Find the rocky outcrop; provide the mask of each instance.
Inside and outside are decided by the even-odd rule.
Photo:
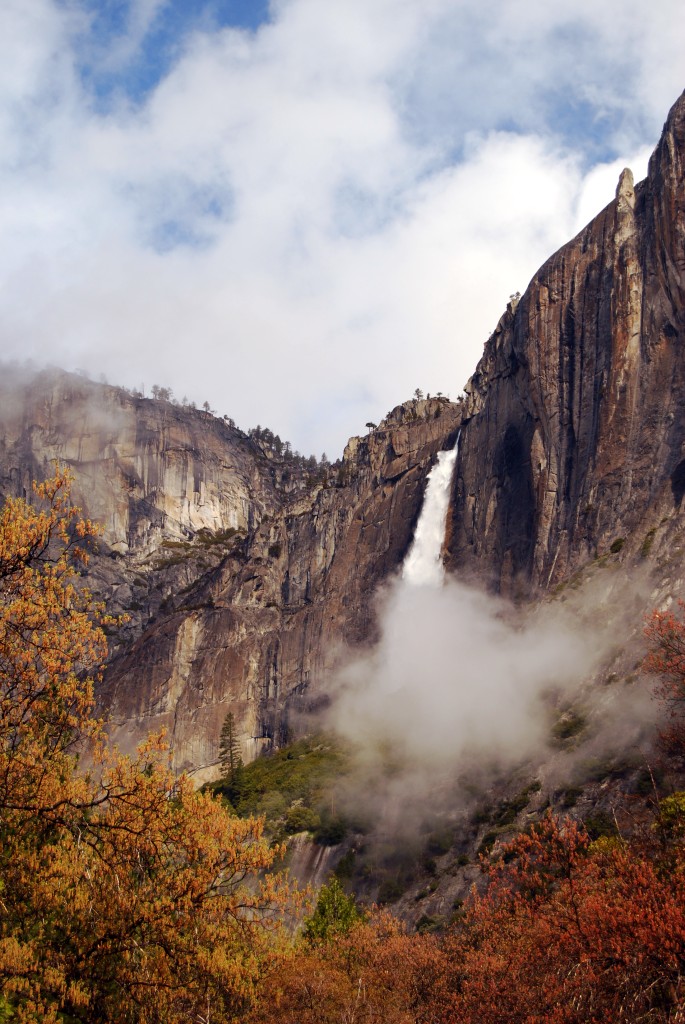
[[[211,415],[162,402],[133,397],[122,389],[99,385],[75,375],[47,371],[36,376],[6,369],[0,382],[0,485],[3,494],[30,494],[32,478],[43,477],[52,463],[59,462],[76,468],[75,497],[103,527],[106,544],[112,553],[141,556],[153,553],[165,539],[185,540],[203,530],[213,532],[230,529],[248,532],[265,514],[275,511],[278,501],[265,460],[258,458],[255,446],[242,434]]]
[[[173,603],[173,611],[144,634],[126,656],[112,663],[104,695],[119,743],[127,747],[152,728],[166,727],[172,739],[175,764],[179,768],[210,766],[216,761],[220,728],[229,709],[235,716],[245,757],[252,758],[272,742],[281,743],[298,725],[298,716],[325,700],[325,680],[347,649],[373,640],[375,633],[373,598],[378,585],[398,568],[410,542],[420,506],[427,472],[437,451],[453,441],[461,418],[458,405],[433,400],[410,403],[364,438],[355,438],[348,446],[334,486],[317,486],[312,493],[285,504],[277,514],[264,518],[243,545],[229,554],[187,594]]]
[[[615,200],[540,269],[518,303],[511,303],[485,347],[484,355],[468,385],[464,427],[450,521],[449,566],[454,569],[476,568],[496,589],[529,591],[530,585],[543,588],[565,577],[576,567],[629,537],[637,546],[680,508],[685,488],[685,362],[682,357],[685,340],[685,93],[672,108],[646,179],[634,188],[631,171],[621,173]]]
[[[166,729],[176,769],[201,769],[217,762],[220,728],[229,710],[233,712],[246,760],[296,727],[298,714],[325,698],[325,680],[346,649],[374,639],[373,595],[380,583],[398,568],[411,540],[427,473],[438,450],[453,443],[461,418],[460,407],[444,399],[414,400],[396,409],[366,436],[351,439],[341,463],[306,490],[282,486],[283,466],[246,435],[213,416],[162,401],[147,400],[67,374],[45,373],[20,384],[16,374],[5,374],[0,421],[0,488],[4,494],[30,494],[31,479],[45,476],[53,459],[69,465],[75,474],[74,499],[105,528],[100,551],[90,564],[87,584],[116,613],[125,613],[129,621],[112,635],[111,660],[99,698],[110,719],[114,739],[129,750],[151,731]]]
[[[167,729],[175,769],[214,770],[222,721],[232,711],[245,759],[286,738],[301,715],[325,701],[328,676],[349,649],[375,640],[374,593],[399,568],[412,536],[428,471],[438,450],[451,446],[461,425],[461,441],[448,524],[447,568],[483,578],[495,589],[528,597],[549,588],[608,550],[627,562],[650,556],[665,581],[675,551],[679,574],[685,534],[681,514],[685,488],[685,290],[685,93],[672,110],[644,181],[635,186],[628,170],[621,175],[615,200],[538,271],[523,297],[509,303],[458,406],[443,399],[415,400],[398,407],[365,437],[352,438],[339,465],[298,479],[272,450],[214,416],[52,371],[22,382],[6,373],[0,382],[0,492],[29,495],[31,478],[45,476],[54,458],[74,468],[76,498],[104,527],[103,545],[90,567],[89,586],[130,619],[112,639],[111,659],[99,697],[117,741],[128,750],[151,730]]]

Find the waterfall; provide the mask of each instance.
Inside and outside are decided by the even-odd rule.
[[[411,585],[426,586],[440,586],[444,579],[444,568],[442,562],[442,549],[445,532],[445,526],[450,494],[450,488],[458,453],[459,435],[453,449],[440,452],[436,463],[429,473],[424,499],[413,541],[402,568],[402,579]]]

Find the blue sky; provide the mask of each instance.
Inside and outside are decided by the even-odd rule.
[[[247,0],[4,0],[0,12],[0,333],[4,357],[56,363],[130,386],[158,384],[231,416],[242,426],[268,425],[304,451],[339,455],[346,440],[420,388],[458,395],[512,292],[523,289],[539,265],[608,201],[626,162],[640,178],[670,106],[684,87],[680,36],[681,0],[553,2],[546,0]]]
[[[188,37],[195,33],[213,33],[226,28],[254,32],[269,20],[269,0],[166,0],[150,5],[142,26],[135,26],[136,16],[141,7],[133,0],[84,0],[81,6],[86,14],[83,30],[74,47],[75,63],[85,90],[93,94],[101,110],[105,110],[123,96],[136,103],[142,103],[159,82],[170,73]],[[137,44],[122,62],[112,67],[103,66],[101,57],[110,50],[113,42],[129,40],[137,28],[139,36]]]

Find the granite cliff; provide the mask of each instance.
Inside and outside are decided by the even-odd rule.
[[[496,588],[509,591],[547,588],[613,545],[625,540],[625,557],[636,555],[646,541],[662,551],[672,544],[685,487],[685,187],[685,93],[672,108],[645,180],[635,186],[629,169],[622,172],[614,201],[539,270],[521,299],[510,304],[485,347],[484,355],[466,388],[465,420],[450,524],[449,567],[472,567]]]
[[[31,479],[45,476],[53,459],[69,465],[75,474],[74,499],[105,528],[102,541],[89,569],[87,584],[115,613],[128,615],[129,623],[112,634],[111,661],[99,699],[110,718],[112,735],[123,748],[132,749],[149,731],[166,728],[177,770],[201,768],[217,761],[220,728],[230,709],[238,722],[240,745],[247,759],[286,736],[294,714],[325,696],[324,680],[345,649],[374,639],[373,595],[380,582],[396,571],[410,542],[428,470],[437,451],[454,440],[461,418],[460,406],[443,399],[414,400],[399,407],[366,436],[351,439],[340,464],[328,472],[326,480],[288,481],[282,462],[268,456],[254,440],[214,416],[161,401],[145,399],[71,375],[46,371],[21,383],[10,373],[4,377],[0,431],[0,487],[5,494],[30,495]]]
[[[22,381],[6,374],[0,386],[0,492],[27,495],[32,478],[44,476],[53,458],[69,464],[76,475],[75,498],[105,527],[100,552],[91,565],[88,584],[131,620],[112,640],[111,659],[99,700],[110,715],[114,737],[128,750],[151,729],[167,728],[176,769],[213,770],[223,719],[232,710],[246,758],[287,736],[299,713],[326,699],[326,677],[348,649],[373,642],[376,635],[373,594],[398,568],[410,542],[429,469],[438,451],[462,436],[448,523],[447,568],[477,577],[493,589],[526,597],[544,593],[608,552],[629,568],[639,562],[652,567],[656,586],[678,590],[681,568],[681,507],[685,489],[685,198],[685,93],[671,111],[645,181],[635,185],[629,170],[622,173],[614,201],[539,270],[521,299],[509,303],[459,404],[440,399],[416,400],[400,405],[366,436],[351,439],[340,464],[320,479],[290,479],[281,461],[223,419],[52,371]]]

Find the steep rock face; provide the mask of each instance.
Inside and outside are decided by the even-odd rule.
[[[165,402],[136,398],[121,389],[94,383],[78,376],[49,370],[37,375],[6,367],[0,378],[0,498],[9,495],[31,497],[31,480],[45,478],[56,461],[71,468],[74,474],[73,499],[104,529],[98,553],[92,560],[87,581],[95,596],[106,601],[112,614],[126,614],[128,621],[113,640],[116,649],[125,648],[142,633],[148,621],[163,614],[171,593],[191,587],[268,514],[275,514],[283,501],[273,484],[274,470],[259,448],[246,435],[211,415]]]
[[[220,730],[228,710],[233,712],[246,759],[284,736],[299,712],[324,698],[324,681],[346,649],[374,639],[373,596],[378,584],[397,569],[411,540],[427,473],[437,451],[453,442],[461,417],[460,407],[441,399],[413,401],[397,408],[367,436],[351,439],[340,467],[327,481],[304,491],[282,486],[285,470],[246,435],[212,416],[165,402],[147,400],[67,374],[47,372],[21,382],[17,374],[7,374],[0,385],[0,494],[30,495],[31,479],[45,477],[54,459],[67,464],[75,474],[74,499],[105,528],[102,543],[89,568],[87,584],[116,613],[125,613],[130,620],[112,635],[111,661],[99,699],[111,719],[113,736],[124,749],[131,749],[150,731],[166,728],[176,769],[193,769],[216,762]]]
[[[351,439],[340,470],[343,485],[319,487],[312,493],[285,504],[277,515],[265,517],[243,546],[230,554],[189,593],[162,622],[153,624],[127,655],[111,664],[103,697],[110,711],[115,739],[126,748],[150,730],[164,726],[172,739],[174,762],[177,769],[212,765],[217,759],[220,728],[229,709],[234,714],[244,754],[248,759],[273,742],[282,742],[301,713],[325,699],[325,682],[347,649],[374,639],[373,596],[379,584],[397,569],[410,542],[421,502],[426,475],[437,451],[454,441],[461,417],[459,406],[433,399],[401,407],[367,437]]]
[[[498,589],[546,587],[622,538],[645,533],[680,506],[685,488],[685,362],[682,355],[685,338],[685,93],[672,108],[661,140],[650,162],[648,178],[635,188],[629,170],[622,173],[615,200],[538,271],[521,300],[510,304],[497,327],[467,388],[466,416],[450,519],[449,566],[462,569],[475,566]]]
[[[224,716],[232,710],[246,759],[286,736],[300,714],[326,699],[327,681],[348,648],[375,640],[374,592],[399,566],[411,540],[429,468],[438,450],[451,445],[461,424],[462,435],[448,527],[447,567],[484,578],[496,589],[524,594],[545,589],[612,547],[629,563],[650,551],[662,587],[672,565],[682,591],[682,504],[685,493],[685,363],[681,355],[685,329],[684,96],[674,105],[645,181],[635,186],[629,172],[622,173],[615,201],[541,268],[520,301],[511,303],[490,339],[461,406],[436,399],[399,405],[370,435],[351,439],[340,467],[321,484],[286,483],[287,469],[246,435],[210,415],[140,398],[68,375],[46,374],[21,386],[4,377],[0,382],[0,493],[29,494],[31,478],[45,476],[52,458],[68,462],[76,474],[75,497],[105,528],[101,553],[93,559],[87,583],[131,619],[112,640],[111,660],[99,700],[111,715],[113,736],[128,750],[152,729],[167,728],[176,769],[213,770]]]
[[[164,403],[134,398],[121,389],[99,385],[70,374],[47,372],[21,381],[21,374],[9,373],[0,381],[0,487],[3,494],[30,495],[31,479],[44,476],[53,461],[77,468],[74,496],[104,528],[104,540],[111,552],[129,555],[150,555],[165,538],[184,539],[201,531],[250,530],[263,515],[274,511],[279,506],[265,459],[258,458],[254,444],[213,416]]]

